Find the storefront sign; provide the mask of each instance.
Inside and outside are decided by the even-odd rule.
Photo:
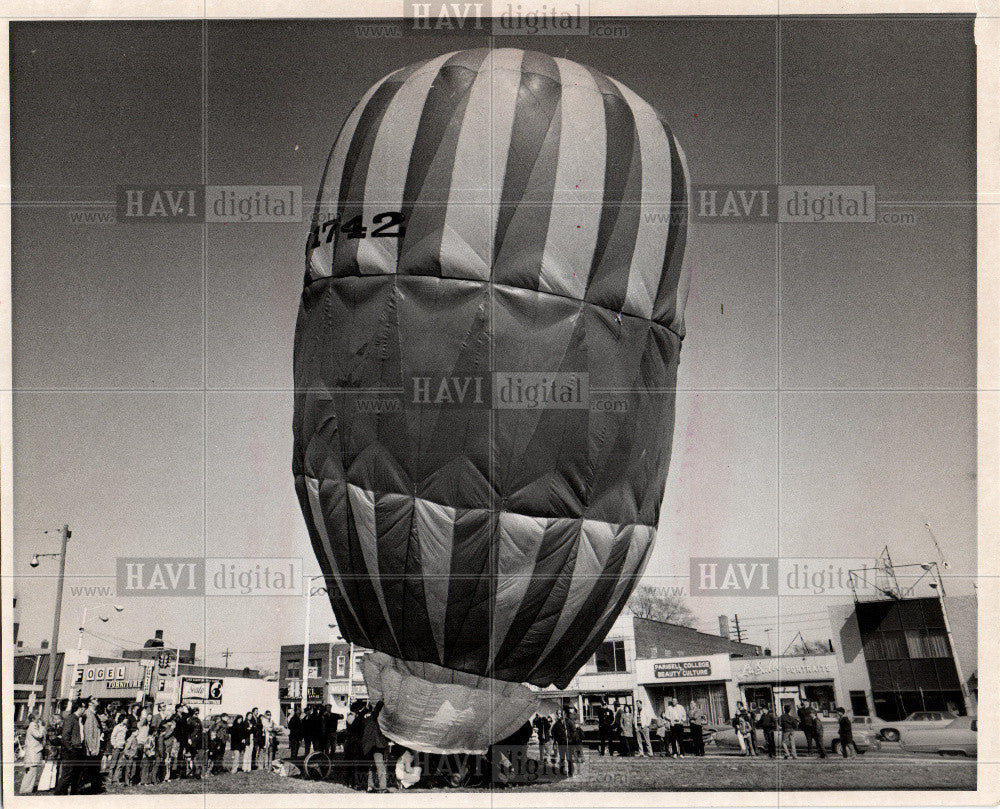
[[[222,679],[191,678],[183,677],[181,683],[181,703],[197,702],[202,703],[221,703],[223,683]]]
[[[834,655],[817,655],[804,657],[787,657],[759,658],[743,661],[734,661],[735,678],[739,683],[754,682],[792,682],[833,679],[836,674],[837,668]]]
[[[148,666],[137,663],[110,663],[106,664],[91,664],[77,668],[75,682],[80,688],[80,696],[91,696],[99,698],[120,697],[128,697],[127,692],[147,692],[151,685],[151,670]]]
[[[666,682],[682,680],[690,682],[724,681],[730,679],[731,666],[728,654],[713,654],[694,657],[676,657],[648,659],[637,659],[635,663],[636,679],[638,683],[652,686],[666,684]]]
[[[653,672],[655,677],[664,679],[698,677],[710,677],[712,672],[710,660],[698,660],[694,661],[653,663]]]

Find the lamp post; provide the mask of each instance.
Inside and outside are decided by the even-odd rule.
[[[966,681],[964,677],[958,654],[956,649],[945,602],[945,590],[939,567],[936,562],[920,565],[926,571],[933,571],[938,581],[930,583],[930,587],[935,590],[940,604],[945,631],[959,682],[965,713],[969,714],[971,707],[971,695]]]
[[[64,524],[59,531],[61,538],[61,549],[59,553],[41,554],[34,554],[29,564],[33,567],[38,567],[40,558],[59,556],[59,569],[58,573],[56,599],[50,647],[49,663],[46,680],[45,700],[43,708],[43,716],[47,722],[51,718],[54,701],[54,677],[57,660],[58,639],[60,628],[61,611],[67,547],[68,540],[72,535],[68,525]]]
[[[82,693],[82,665],[81,656],[83,637],[86,624],[88,620],[87,615],[88,611],[93,608],[113,607],[116,612],[121,613],[124,609],[122,605],[108,603],[100,605],[89,605],[84,607],[80,624],[78,628],[77,658],[74,670],[77,676],[81,676],[81,695]],[[109,616],[100,615],[94,616],[106,624],[109,620]]]
[[[305,597],[306,601],[302,667],[301,678],[301,690],[300,703],[303,714],[308,710],[308,673],[310,620],[311,612],[312,582],[317,579],[325,578],[323,574],[319,574],[306,580]],[[317,592],[327,592],[326,587],[318,588]]]

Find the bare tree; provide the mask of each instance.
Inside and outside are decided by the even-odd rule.
[[[801,638],[796,642],[787,648],[786,654],[804,656],[826,654],[830,653],[829,642],[822,640],[807,640]]]
[[[647,586],[639,586],[634,591],[629,600],[628,605],[633,614],[638,617],[661,621],[689,627],[694,627],[696,619],[693,613],[686,603],[683,597],[671,592],[672,588],[663,588]]]

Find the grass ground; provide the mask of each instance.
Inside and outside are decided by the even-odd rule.
[[[530,782],[504,788],[503,793],[554,791],[588,791],[601,792],[718,790],[722,791],[877,790],[971,790],[976,788],[976,761],[969,760],[920,757],[890,752],[870,752],[851,760],[829,756],[826,760],[806,757],[791,761],[745,758],[733,755],[711,754],[704,758],[666,759],[635,758],[631,759],[605,758],[589,753],[580,771],[569,779],[556,774],[529,775]],[[251,773],[223,774],[204,780],[183,779],[148,787],[112,788],[108,794],[176,794],[357,793],[341,783],[280,777],[271,773],[256,771]],[[474,791],[486,793],[486,788]]]

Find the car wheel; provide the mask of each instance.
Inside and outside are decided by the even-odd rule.
[[[882,735],[885,740],[889,742],[898,742],[900,738],[900,734],[898,730],[889,728],[891,729],[885,729],[882,731]]]

